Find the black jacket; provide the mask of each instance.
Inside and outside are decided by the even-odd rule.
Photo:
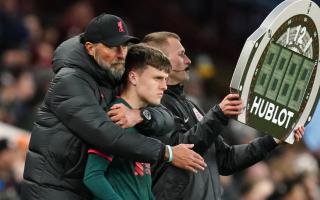
[[[153,169],[153,191],[157,200],[176,200],[180,199],[187,200],[216,200],[221,199],[221,187],[219,181],[219,174],[224,175],[229,175],[252,165],[257,162],[265,158],[270,151],[276,147],[276,143],[271,136],[266,136],[255,140],[249,144],[232,146],[227,145],[219,134],[227,123],[228,119],[223,114],[219,106],[213,107],[206,115],[192,102],[183,96],[183,87],[178,85],[173,86],[169,86],[162,100],[162,104],[168,108],[175,116],[176,130],[172,134],[159,138],[169,144],[188,143],[195,144],[195,149],[198,153],[202,154],[208,166],[205,170],[194,173],[184,171],[164,163],[160,167],[155,166]]]
[[[115,95],[113,88],[118,84],[111,75],[99,68],[96,63],[85,51],[84,47],[80,42],[80,37],[76,36],[64,42],[56,49],[53,60],[53,69],[56,74],[49,88],[43,103],[40,108],[33,130],[27,155],[22,186],[22,199],[27,200],[39,199],[54,200],[61,199],[66,200],[91,199],[82,182],[84,172],[88,146],[108,154],[112,154],[130,159],[146,162],[155,162],[163,159],[165,145],[158,140],[140,135],[130,133],[116,125],[106,116],[105,109]],[[161,115],[165,116],[155,121],[156,125],[150,121],[145,128],[156,127],[156,131],[165,132],[173,126],[170,116],[165,112],[150,108],[151,115]]]

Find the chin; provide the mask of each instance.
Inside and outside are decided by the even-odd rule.
[[[184,79],[178,82],[181,84],[182,83],[183,84],[189,81],[189,78],[185,78],[187,79]]]
[[[185,81],[189,81],[190,77],[188,74],[185,78]]]
[[[189,81],[190,77],[188,75],[186,76],[180,77],[180,78],[179,82],[182,83]]]
[[[153,101],[148,103],[149,105],[156,106],[160,105],[160,100],[158,101]]]

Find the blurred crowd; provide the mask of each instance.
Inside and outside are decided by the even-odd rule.
[[[186,86],[186,91],[189,97],[207,110],[229,92],[229,84],[239,55],[246,39],[261,24],[264,19],[281,0],[230,0],[220,1],[204,0],[200,1],[188,0],[165,0],[161,1],[151,0],[130,1],[120,0],[115,1],[97,0],[42,1],[38,0],[0,0],[0,121],[25,130],[31,131],[38,105],[41,103],[53,74],[51,70],[51,60],[54,50],[61,41],[83,32],[86,25],[94,16],[102,12],[110,13],[121,16],[128,24],[132,33],[141,38],[147,33],[164,30],[178,33],[181,37],[188,54],[192,60],[191,73],[191,80]],[[320,200],[319,173],[320,150],[309,150],[303,142],[301,144],[287,145],[277,149],[267,160],[233,176],[221,177],[225,200]],[[26,145],[15,142],[2,138],[2,131],[0,126],[0,200],[10,200],[19,199],[19,183],[23,166],[20,158],[24,156]],[[261,134],[232,120],[224,134],[227,140],[232,144],[246,143]]]
[[[221,176],[221,179],[224,191],[224,200],[230,200],[234,199],[241,200],[316,200],[320,199],[319,174],[319,163],[320,157],[318,157],[317,152],[313,152],[308,149],[303,142],[292,145],[283,144],[276,148],[266,160],[262,161],[243,171],[237,173],[231,176]],[[238,144],[247,143],[262,134],[251,128],[244,126],[236,121],[231,121],[228,127],[223,134],[231,144]]]

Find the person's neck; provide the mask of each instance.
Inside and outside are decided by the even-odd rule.
[[[167,85],[170,86],[178,85],[182,85],[185,83],[181,82],[180,82],[176,80],[169,78],[167,80]]]
[[[167,85],[171,86],[169,85],[176,85],[180,83],[176,81],[171,79],[168,79],[167,81]]]
[[[137,94],[134,90],[127,88],[125,89],[121,92],[120,97],[126,101],[133,109],[138,109],[146,106],[147,104],[139,98]]]

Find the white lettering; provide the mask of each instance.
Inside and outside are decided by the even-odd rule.
[[[280,113],[278,117],[278,125],[281,126],[284,124],[287,116],[287,112],[286,109],[282,109],[280,112]]]
[[[312,38],[311,36],[310,38],[306,45],[305,46],[304,50],[303,48],[303,53],[305,53],[309,48],[311,44],[313,39]]]
[[[289,124],[290,119],[294,116],[294,113],[290,111],[288,111],[288,118],[285,128],[287,128]]]
[[[303,27],[300,32],[301,35],[299,37],[297,41],[298,44],[302,45],[303,43],[303,39],[306,33],[306,27]]]
[[[278,110],[278,106],[277,106],[275,112],[275,114],[274,114],[272,119],[272,123],[277,124],[277,120],[278,121],[276,117]]]
[[[257,101],[258,97],[256,96],[254,100],[253,104],[251,108],[250,113],[252,113],[254,108],[256,109],[254,115],[256,115],[259,107],[262,99],[260,98],[258,103]]]
[[[297,42],[298,37],[301,27],[301,25],[299,25],[298,27],[297,25],[296,32],[295,36],[293,40],[296,44]]]
[[[289,43],[290,29],[290,27],[288,27],[287,30],[286,40],[286,44],[284,45],[288,45]]]
[[[293,112],[289,111],[285,108],[282,108],[277,105],[268,101],[257,96],[255,96],[250,112],[262,119],[264,118],[266,120],[281,127],[285,125],[285,128],[288,128],[291,119],[293,118],[294,114]]]
[[[258,115],[261,119],[265,114],[266,113],[269,102],[266,102],[266,105],[265,105],[263,110],[263,107],[265,100],[263,99],[261,103],[261,104]]]
[[[267,112],[265,116],[265,119],[269,121],[270,120],[272,119],[273,114],[275,107],[276,106],[272,103],[269,103],[269,106]]]

